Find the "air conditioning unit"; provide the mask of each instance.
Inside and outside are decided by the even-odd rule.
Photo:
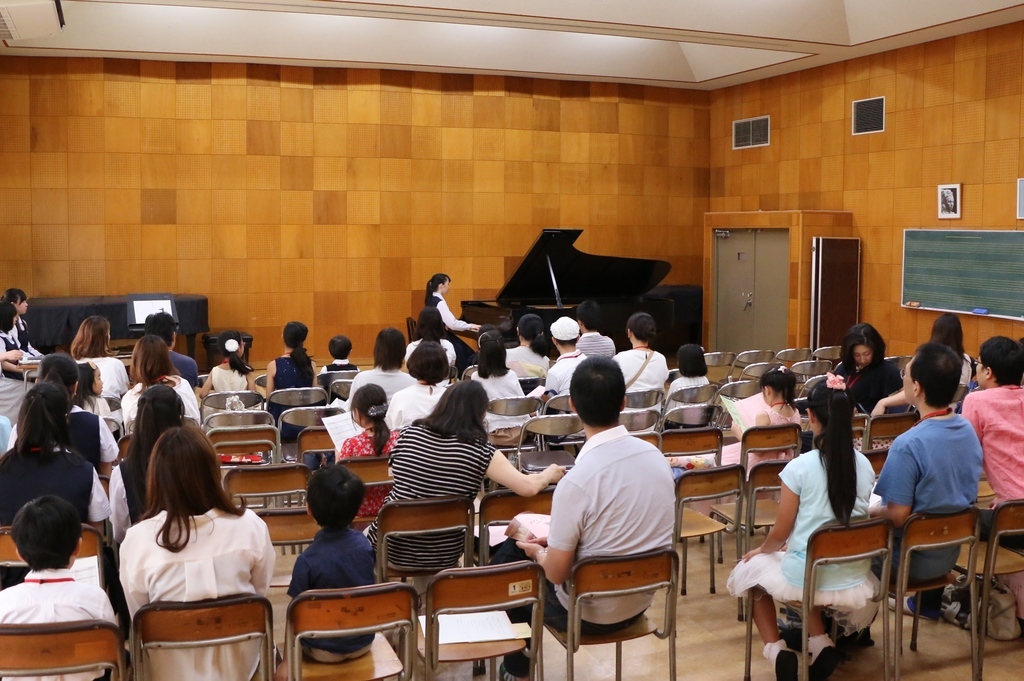
[[[60,0],[0,0],[0,40],[21,40],[43,38],[58,35],[65,24]]]

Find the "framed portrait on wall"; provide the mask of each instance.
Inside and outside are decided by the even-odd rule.
[[[957,219],[961,217],[961,184],[943,184],[938,186],[938,191],[937,195],[938,203],[938,219]]]

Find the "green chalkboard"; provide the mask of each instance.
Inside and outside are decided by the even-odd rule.
[[[902,306],[969,313],[987,310],[987,315],[1017,319],[1024,319],[1024,232],[987,230],[933,230],[909,229],[904,231],[903,290]]]

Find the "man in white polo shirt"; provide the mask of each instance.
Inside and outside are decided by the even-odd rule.
[[[580,327],[576,321],[568,317],[560,317],[550,327],[551,336],[560,355],[548,370],[545,385],[545,392],[549,395],[554,395],[568,393],[571,379],[576,367],[587,357],[575,347],[580,334]]]
[[[549,589],[545,605],[545,622],[564,631],[567,626],[568,591],[563,586],[577,560],[598,556],[622,556],[671,547],[674,518],[674,488],[672,476],[661,452],[653,445],[633,437],[617,422],[625,401],[625,382],[619,366],[610,358],[596,357],[580,362],[571,379],[570,402],[583,423],[587,440],[576,458],[576,464],[556,486],[552,508],[550,530],[546,543],[518,542],[514,550],[508,541],[495,556],[495,562],[508,562],[525,556],[538,562],[545,571]],[[582,605],[582,633],[587,634],[611,633],[630,626],[651,605],[652,597],[649,593],[602,599]],[[527,677],[529,669],[528,659],[521,653],[505,657],[502,681]],[[529,608],[510,612],[513,621],[528,621]]]

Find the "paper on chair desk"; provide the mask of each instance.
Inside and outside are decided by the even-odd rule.
[[[76,559],[70,571],[75,581],[79,583],[90,584],[101,587],[99,579],[98,559],[95,555],[90,557],[80,557]]]
[[[520,638],[504,610],[494,612],[440,615],[438,619],[440,627],[439,636],[439,644],[476,643],[480,642],[508,640]],[[426,616],[420,616],[419,621],[425,636]]]
[[[322,418],[322,422],[333,442],[336,450],[340,450],[343,443],[348,439],[356,436],[363,432],[363,429],[354,422],[350,413],[344,413],[336,415]]]

